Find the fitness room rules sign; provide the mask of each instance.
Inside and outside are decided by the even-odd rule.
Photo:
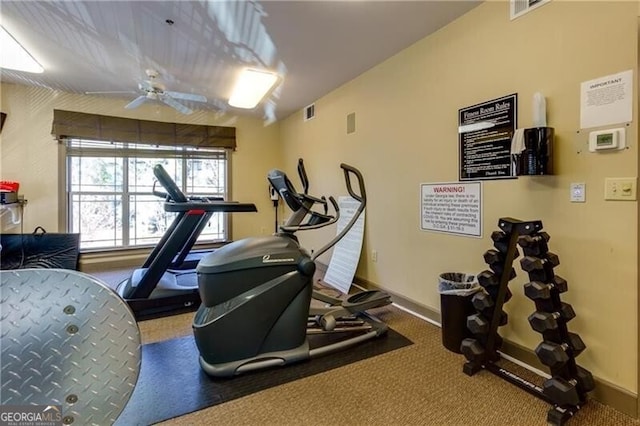
[[[514,178],[512,171],[511,150],[512,138],[516,128],[517,108],[517,93],[464,108],[458,111],[459,135],[459,181],[472,180],[507,179]]]
[[[481,182],[466,182],[464,183],[429,183],[421,184],[421,230],[428,231],[434,231],[465,236],[482,237],[482,215]]]

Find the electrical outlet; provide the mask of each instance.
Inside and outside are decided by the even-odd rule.
[[[605,200],[613,200],[634,201],[637,199],[636,192],[636,180],[635,176],[630,178],[605,178]]]
[[[371,258],[372,262],[377,262],[378,258],[378,254],[377,250],[372,250],[371,254]]]

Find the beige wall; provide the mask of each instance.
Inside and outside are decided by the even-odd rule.
[[[638,72],[637,29],[638,4],[633,2],[572,2],[554,1],[515,21],[508,21],[508,2],[486,2],[435,34],[419,42],[317,101],[315,119],[303,124],[301,112],[290,117],[281,124],[264,127],[261,121],[200,112],[186,118],[158,105],[146,105],[132,112],[122,109],[124,102],[4,84],[0,87],[2,110],[10,115],[0,138],[0,178],[21,181],[21,191],[29,200],[25,221],[25,230],[41,225],[50,230],[57,230],[58,149],[50,134],[53,108],[143,119],[237,126],[238,149],[233,155],[233,199],[256,203],[261,213],[234,215],[235,239],[272,231],[273,209],[267,195],[266,174],[271,167],[282,166],[294,175],[297,157],[305,158],[313,194],[346,194],[339,167],[340,162],[352,163],[364,173],[369,198],[364,254],[357,274],[434,310],[440,310],[435,277],[447,270],[478,272],[486,267],[481,254],[492,245],[489,236],[501,216],[542,220],[552,239],[549,246],[562,260],[556,272],[568,280],[570,288],[562,298],[573,305],[578,315],[569,325],[571,330],[580,334],[589,347],[577,360],[597,376],[633,393],[637,392],[638,211],[636,202],[605,202],[602,197],[604,177],[637,176],[637,99],[634,103],[634,121],[628,128],[629,150],[608,155],[584,153],[585,132],[579,133],[579,88],[582,81],[630,69]],[[556,129],[556,176],[483,182],[483,238],[475,239],[420,231],[419,184],[458,180],[457,112],[460,108],[516,92],[519,97],[519,127],[531,126],[531,98],[539,90],[547,96],[548,123]],[[534,349],[541,337],[530,329],[526,319],[535,307],[521,292],[526,275],[517,267],[520,276],[510,284],[515,297],[506,306],[511,321],[501,332],[508,339]],[[301,234],[303,246],[317,250],[332,236],[332,229]],[[568,203],[570,182],[587,183],[587,203]],[[346,135],[346,114],[356,112],[356,133]],[[378,250],[378,262],[371,262],[369,253]]]
[[[489,237],[500,217],[510,216],[524,220],[541,219],[551,238],[550,247],[562,260],[556,272],[568,280],[569,290],[562,299],[572,304],[578,315],[568,326],[582,337],[588,348],[577,360],[597,376],[633,393],[637,392],[637,203],[603,201],[604,177],[637,176],[637,103],[634,99],[634,122],[627,128],[630,149],[608,155],[585,153],[586,132],[578,133],[580,82],[631,69],[637,73],[637,2],[552,2],[511,23],[507,2],[486,2],[446,27],[316,101],[316,118],[305,123],[300,112],[282,123],[285,169],[293,173],[297,157],[304,157],[315,193],[346,194],[338,169],[339,162],[348,162],[360,168],[366,179],[369,202],[366,215],[365,250],[357,275],[432,309],[440,310],[436,276],[445,271],[478,272],[486,268],[481,254],[493,245]],[[483,182],[483,238],[477,239],[420,231],[419,188],[421,183],[458,181],[457,112],[459,108],[518,92],[518,127],[532,126],[532,96],[540,90],[547,97],[548,124],[556,129],[556,175]],[[517,264],[518,277],[510,285],[515,297],[506,305],[510,321],[501,331],[505,338],[533,349],[542,337],[531,330],[526,318],[536,308],[521,291],[527,277]],[[569,183],[586,182],[587,203],[569,203]],[[318,249],[330,234],[318,232],[302,235],[302,245]],[[357,132],[346,135],[346,115],[355,111]],[[370,253],[376,249],[379,261],[372,263]]]
[[[49,232],[58,230],[58,209],[64,208],[58,201],[58,145],[50,134],[54,109],[59,109],[148,120],[213,125],[235,126],[237,130],[237,149],[232,155],[232,197],[236,201],[256,203],[259,213],[238,213],[233,215],[233,231],[235,239],[272,232],[274,216],[272,205],[268,195],[267,173],[270,168],[279,166],[282,155],[279,142],[279,123],[265,126],[260,119],[240,118],[221,113],[207,112],[197,112],[188,116],[180,114],[170,108],[155,104],[148,104],[134,110],[125,110],[126,99],[118,100],[57,92],[46,89],[28,87],[20,85],[1,84],[1,108],[8,116],[0,138],[0,179],[17,181],[21,183],[20,192],[29,201],[25,210],[24,229],[31,230],[36,226],[42,226]]]

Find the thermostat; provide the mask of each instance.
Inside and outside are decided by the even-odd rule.
[[[618,150],[626,148],[625,133],[625,128],[616,128],[618,129],[613,129],[594,131],[589,134],[589,151],[594,152],[604,150]]]

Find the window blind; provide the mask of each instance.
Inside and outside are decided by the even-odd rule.
[[[179,147],[215,148],[236,149],[236,127],[213,126],[162,122],[124,118],[60,110],[54,110],[54,116],[52,126],[52,134],[61,142],[73,138],[112,142],[122,142]]]

